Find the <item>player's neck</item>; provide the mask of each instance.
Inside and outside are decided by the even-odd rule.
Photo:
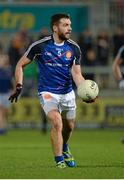
[[[54,33],[53,36],[54,41],[56,44],[60,44],[64,43],[64,40],[61,40],[58,36],[58,35]]]

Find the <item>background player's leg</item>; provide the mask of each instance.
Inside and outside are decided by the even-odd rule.
[[[8,109],[2,106],[0,106],[0,135],[2,135],[6,133],[7,129],[7,117]]]

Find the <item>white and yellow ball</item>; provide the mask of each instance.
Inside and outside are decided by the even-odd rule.
[[[85,80],[83,80],[79,86],[78,85],[77,92],[78,96],[84,100],[84,101],[88,101],[93,100],[97,97],[99,93],[99,89],[98,85],[95,81],[87,79]]]

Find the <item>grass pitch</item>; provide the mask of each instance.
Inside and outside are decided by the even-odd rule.
[[[0,178],[3,179],[49,179],[111,179],[120,179],[120,178],[124,179],[124,145],[120,141],[121,137],[124,136],[124,131],[108,130],[85,130],[75,131],[71,139],[70,144],[71,150],[75,158],[77,163],[77,167],[75,168],[58,169],[55,165],[50,143],[49,136],[51,134],[43,135],[37,130],[13,130],[8,132],[7,136],[0,136]]]

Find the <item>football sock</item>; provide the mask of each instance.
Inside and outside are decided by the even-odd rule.
[[[64,157],[62,156],[55,156],[55,159],[56,163],[61,162],[59,161],[64,161]]]
[[[63,150],[65,153],[68,149],[68,144],[64,143],[66,144],[63,144]]]

